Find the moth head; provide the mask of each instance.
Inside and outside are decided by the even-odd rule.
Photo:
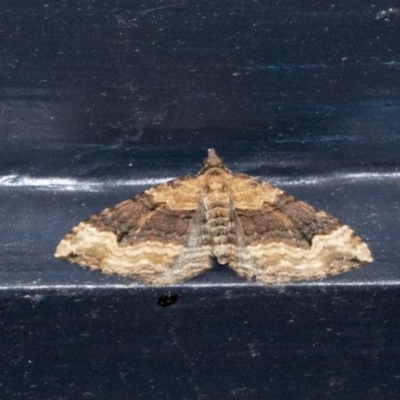
[[[229,173],[231,172],[224,164],[221,158],[218,157],[214,149],[208,149],[208,155],[204,160],[202,168],[199,173],[199,175],[205,172],[211,168],[220,168]]]

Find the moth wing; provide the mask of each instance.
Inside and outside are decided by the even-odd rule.
[[[250,279],[254,278],[258,281],[266,284],[323,278],[327,276],[341,273],[372,261],[372,257],[368,246],[346,225],[341,224],[336,218],[301,201],[268,184],[249,177],[249,190],[257,196],[251,202],[256,206],[244,207],[245,203],[241,202],[241,209],[236,204],[234,220],[236,236],[237,254],[237,262],[230,266],[240,275]],[[243,182],[239,191],[233,193],[234,197],[240,199],[245,192]]]
[[[116,205],[90,217],[73,228],[61,241],[56,250],[55,256],[62,259],[109,274],[117,274],[132,277],[150,285],[169,285],[192,277],[211,267],[210,252],[209,247],[204,242],[201,231],[201,225],[204,215],[198,201],[198,193],[188,188],[196,177],[185,177],[150,189],[144,193]],[[171,208],[171,205],[179,205],[173,198],[185,197],[185,209]],[[178,193],[184,186],[184,193]]]

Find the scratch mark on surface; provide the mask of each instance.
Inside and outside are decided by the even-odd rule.
[[[158,7],[144,10],[143,11],[139,11],[139,14],[143,15],[152,12],[173,7],[181,6],[185,4],[185,2],[181,2],[181,3],[174,4],[163,6]]]
[[[193,386],[195,391],[197,400],[200,400],[205,398],[205,397],[201,395],[199,386],[197,382],[195,381],[194,376],[195,374],[192,367],[192,363],[190,359],[190,357],[182,345],[182,344],[176,333],[175,328],[172,327],[168,330],[171,335],[173,343],[176,347],[182,354],[187,368],[189,369],[190,373],[189,377],[188,379]]]

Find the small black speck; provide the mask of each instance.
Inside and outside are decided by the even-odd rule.
[[[167,307],[172,305],[176,303],[178,301],[179,297],[179,295],[175,294],[167,294],[169,295],[162,296],[158,298],[157,303],[159,305],[163,307]]]

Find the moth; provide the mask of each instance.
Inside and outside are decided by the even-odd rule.
[[[330,215],[294,198],[278,188],[247,175],[231,173],[213,149],[209,149],[200,172],[195,176],[185,176],[151,188],[133,198],[129,199],[92,216],[75,226],[61,241],[56,250],[55,257],[108,274],[119,274],[153,286],[165,286],[185,281],[210,269],[214,258],[221,264],[229,267],[239,275],[250,281],[254,280],[267,285],[301,280],[318,279],[348,271],[373,260],[369,248],[353,230]]]

